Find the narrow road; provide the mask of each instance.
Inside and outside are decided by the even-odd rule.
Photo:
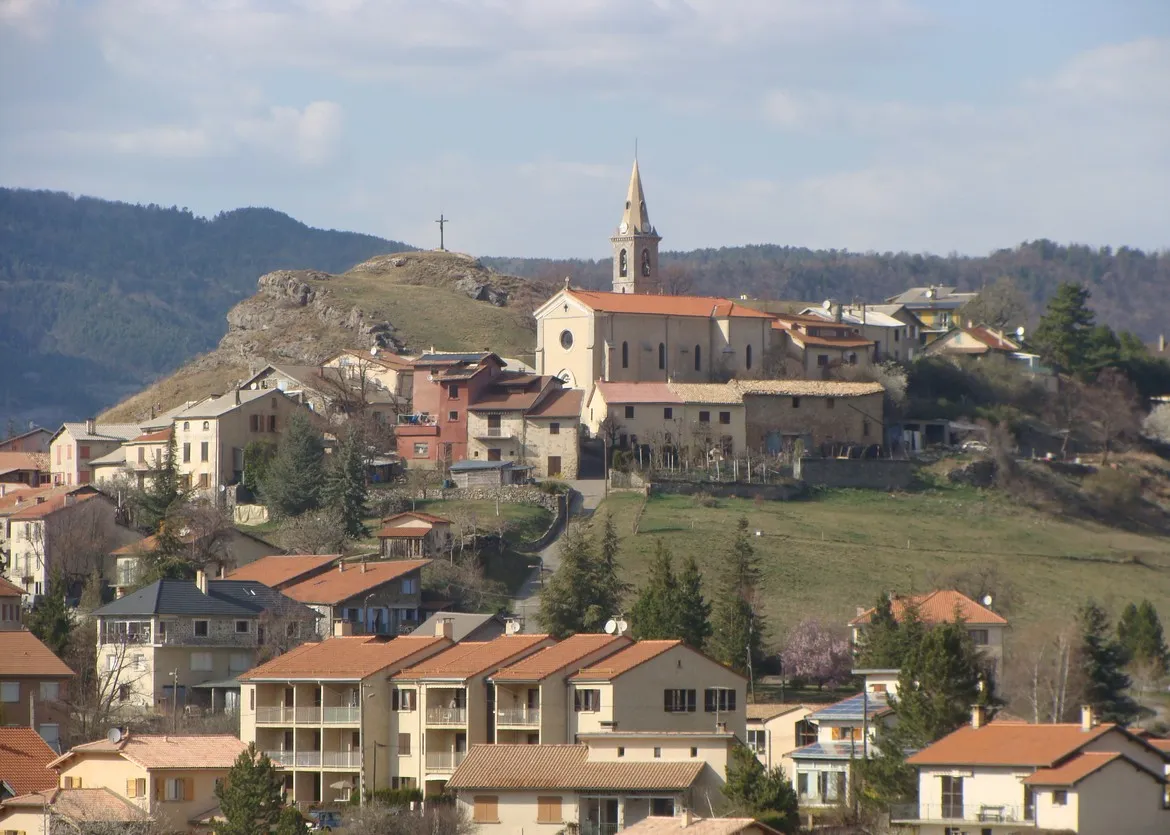
[[[541,631],[536,617],[540,607],[539,597],[542,586],[541,567],[534,567],[525,583],[512,600],[512,611],[523,619],[525,633],[533,633]],[[569,509],[569,522],[590,518],[605,496],[605,482],[600,479],[590,480],[574,480],[566,482],[574,489]],[[545,578],[560,566],[560,545],[563,528],[559,536],[533,558],[533,565],[542,566]]]

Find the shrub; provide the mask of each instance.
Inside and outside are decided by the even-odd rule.
[[[567,494],[570,489],[569,485],[561,481],[549,479],[540,482],[539,487],[540,491],[549,495],[558,495]]]
[[[1103,469],[1085,478],[1083,484],[1085,492],[1089,494],[1102,510],[1110,512],[1125,512],[1135,507],[1141,499],[1141,485],[1140,480],[1121,471],[1110,469]]]
[[[701,492],[694,494],[693,499],[694,504],[699,507],[710,508],[718,507],[718,502],[716,498],[707,492]]]

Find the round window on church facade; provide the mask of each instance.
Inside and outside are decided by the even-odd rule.
[[[573,336],[570,330],[563,330],[560,335],[560,343],[563,349],[567,350],[571,349],[573,342]]]

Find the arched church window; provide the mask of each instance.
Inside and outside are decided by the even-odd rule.
[[[749,371],[752,367],[752,344],[747,344],[745,354],[745,359],[746,367]]]
[[[660,371],[666,369],[666,348],[664,343],[660,343],[658,347],[658,363]]]
[[[642,254],[642,274],[647,277],[651,275],[651,263],[650,254],[648,249],[643,249]]]
[[[628,275],[627,251],[623,248],[619,254],[619,277],[625,277]]]
[[[701,346],[696,344],[694,350],[694,369],[697,371],[701,371]]]
[[[629,358],[628,342],[622,342],[621,354],[622,368],[628,368]]]

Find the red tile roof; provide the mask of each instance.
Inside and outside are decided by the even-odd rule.
[[[394,678],[400,680],[440,679],[462,681],[500,668],[528,654],[540,649],[552,640],[548,635],[540,634],[503,635],[487,642],[463,642],[397,674]]]
[[[32,633],[23,629],[11,631],[0,631],[0,679],[37,676],[55,678],[74,677],[74,672]]]
[[[54,788],[57,784],[57,773],[46,767],[58,756],[34,729],[26,727],[0,727],[0,779],[7,783],[17,795]]]
[[[576,389],[562,389],[550,393],[528,412],[528,417],[565,418],[579,418],[584,391]]]
[[[704,761],[663,761],[641,762],[603,761],[588,762],[588,746],[568,744],[547,745],[475,744],[446,785],[451,789],[588,790],[671,790],[682,791],[691,787],[705,768]]]
[[[245,565],[228,574],[227,579],[256,581],[275,589],[280,589],[313,572],[321,570],[340,559],[340,555],[310,555],[293,554],[266,556]]]
[[[240,681],[273,679],[282,680],[301,678],[359,680],[392,667],[400,667],[413,661],[421,654],[435,651],[452,644],[448,639],[432,636],[404,636],[388,640],[374,636],[330,637],[324,641],[304,644],[239,676]]]
[[[0,514],[9,515],[22,509],[34,502],[38,496],[46,497],[67,492],[67,488],[48,485],[35,488],[28,488],[23,485],[8,485],[9,488],[21,488],[10,490],[0,497]]]
[[[740,317],[745,318],[772,319],[772,315],[746,307],[727,299],[712,297],[639,294],[629,294],[571,289],[567,291],[570,296],[593,310],[605,312],[633,314],[650,314],[710,318]]]
[[[61,819],[77,822],[128,822],[141,820],[146,817],[146,813],[108,788],[55,789],[42,793],[27,794],[9,799],[3,803],[3,808],[43,808],[47,802],[53,813]]]
[[[754,703],[745,705],[746,718],[750,721],[768,721],[774,718],[805,708],[805,705],[797,703]]]
[[[908,758],[907,763],[914,765],[970,765],[1051,767],[1096,739],[1118,729],[1114,723],[1102,723],[1085,732],[1079,724],[1023,724],[1011,722],[992,722],[977,729],[968,725],[959,729]]]
[[[130,733],[115,744],[106,739],[76,746],[53,762],[55,768],[72,758],[86,753],[117,754],[146,769],[227,769],[232,766],[236,758],[246,747],[240,739],[231,734],[203,735],[141,735]]]
[[[1085,752],[1074,757],[1056,767],[1039,769],[1023,780],[1026,785],[1050,786],[1073,786],[1085,778],[1116,760],[1121,759],[1133,763],[1120,752]]]
[[[917,607],[919,617],[925,624],[933,624],[954,622],[957,613],[967,625],[1007,625],[1008,621],[998,614],[959,592],[954,590],[937,590],[926,594],[907,597],[895,597],[891,607],[896,620],[900,621],[904,616],[908,605]],[[868,624],[875,610],[870,608],[850,621],[852,626]]]
[[[0,597],[4,597],[23,596],[26,592],[20,587],[12,583],[5,578],[0,577]]]
[[[33,520],[42,519],[66,507],[66,501],[69,500],[70,504],[79,504],[94,498],[101,494],[95,493],[63,493],[59,495],[47,496],[42,502],[38,502],[34,499],[30,505],[12,514],[9,518],[14,521],[23,520]]]
[[[429,564],[431,560],[391,560],[360,563],[339,563],[338,568],[301,581],[282,590],[286,596],[303,603],[338,604],[360,594],[366,593],[384,584],[400,578]]]
[[[129,444],[165,442],[170,439],[173,427],[168,427],[161,430],[142,434],[134,438],[127,442]]]
[[[1170,754],[1170,739],[1150,737],[1146,737],[1145,741],[1153,747],[1159,750]]]
[[[615,652],[631,644],[631,639],[624,636],[582,633],[574,635],[504,668],[493,675],[492,679],[497,682],[516,681],[539,681],[553,674],[572,669],[584,658],[606,650]]]
[[[43,453],[21,452],[10,452],[0,451],[0,474],[21,471],[42,472],[49,473],[48,455]]]
[[[582,670],[571,677],[570,681],[612,680],[642,664],[676,647],[685,646],[681,640],[642,640]]]
[[[1009,352],[1020,350],[1020,345],[985,326],[975,326],[961,329],[970,336],[993,350]]]

